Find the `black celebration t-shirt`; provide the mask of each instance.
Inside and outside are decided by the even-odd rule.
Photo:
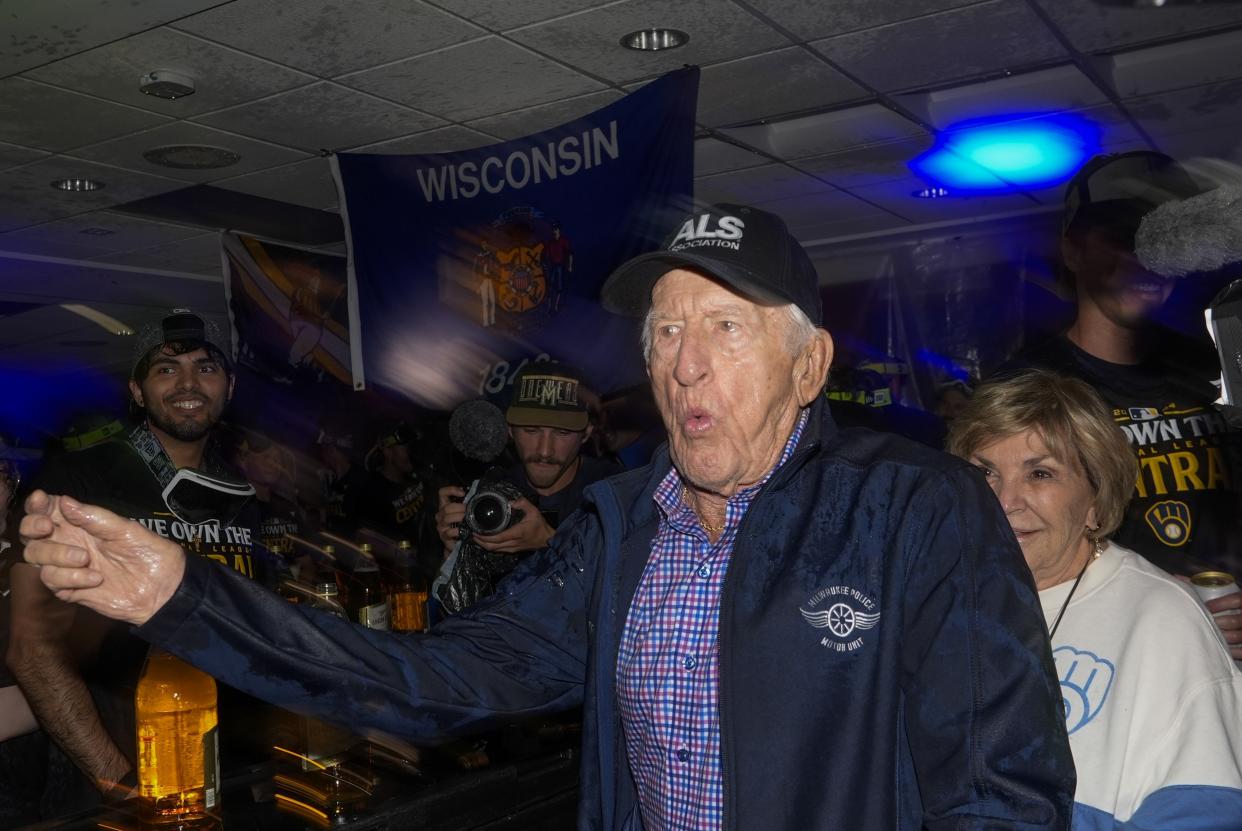
[[[260,555],[258,510],[252,500],[230,526],[212,522],[195,526],[175,518],[163,502],[160,485],[139,455],[124,441],[112,441],[90,448],[49,458],[35,478],[34,486],[53,494],[67,494],[84,503],[97,505],[134,520],[156,533],[181,545],[189,554],[203,556],[258,580],[265,579],[264,558]],[[129,625],[107,620],[87,609],[79,609],[74,631],[102,633],[99,647],[81,668],[104,725],[119,749],[131,760],[135,759],[134,692],[147,652],[147,644],[129,633]],[[222,684],[217,684],[222,764],[226,768],[262,760],[266,756],[263,724],[269,720],[269,706]],[[236,475],[213,453],[204,462],[204,469]]]

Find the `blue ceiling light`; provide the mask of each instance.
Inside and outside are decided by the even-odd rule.
[[[911,169],[931,183],[957,194],[982,193],[999,193],[1036,189],[1063,183],[1091,156],[1099,151],[1099,127],[1079,116],[1055,115],[994,118],[957,125],[940,136],[935,147],[910,162]]]

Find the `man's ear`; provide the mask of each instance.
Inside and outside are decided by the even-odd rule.
[[[590,423],[588,423],[583,432],[583,440],[584,442],[590,438],[593,433],[594,425]]]
[[[139,408],[144,408],[144,403],[141,388],[139,384],[135,380],[131,379],[128,384],[132,399]]]
[[[1063,264],[1070,272],[1078,273],[1082,270],[1084,253],[1081,244],[1077,238],[1067,235],[1062,235],[1060,242],[1060,250]]]
[[[235,376],[229,375],[229,382],[227,394],[226,401],[231,401],[233,397],[234,393],[235,381],[236,380]]]
[[[807,406],[818,396],[824,385],[834,352],[834,344],[830,333],[823,329],[817,328],[814,335],[804,349],[801,355],[795,363],[794,372],[794,383],[799,406]]]

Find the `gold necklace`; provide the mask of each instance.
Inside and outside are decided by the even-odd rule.
[[[699,514],[695,507],[690,504],[688,487],[683,483],[681,490],[681,497],[683,502],[691,509],[702,528],[710,534],[716,535],[722,533],[725,527],[723,523],[718,526],[712,525],[706,522]]]

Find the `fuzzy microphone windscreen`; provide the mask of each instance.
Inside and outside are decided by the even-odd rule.
[[[1147,214],[1142,220],[1135,236],[1135,254],[1142,265],[1151,272],[1164,276],[1183,276],[1190,273],[1212,271],[1242,259],[1242,186],[1222,185],[1213,190],[1184,200],[1165,203]]]

